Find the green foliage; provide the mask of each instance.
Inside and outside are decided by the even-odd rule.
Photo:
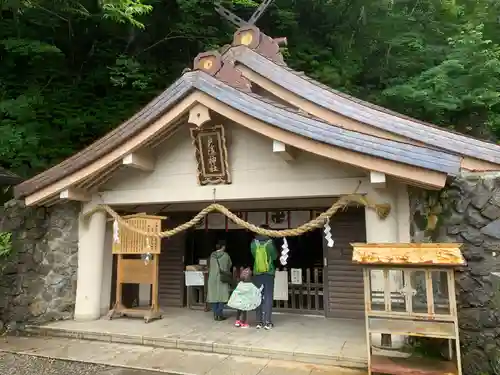
[[[476,136],[488,136],[488,134],[481,134],[480,131],[500,131],[500,117],[497,111],[500,100],[500,47],[483,36],[484,25],[475,26],[471,24],[466,24],[458,35],[448,38],[449,50],[442,62],[425,70],[405,83],[385,90],[384,94],[394,102],[413,110],[415,115]],[[477,122],[485,125],[485,129],[478,129]]]
[[[0,158],[2,165],[24,176],[30,176],[58,162],[91,143],[132,115],[180,75],[199,52],[219,47],[230,42],[235,27],[214,12],[214,0],[103,0],[99,2],[84,0],[0,0]],[[500,3],[486,0],[386,0],[382,1],[350,0],[276,0],[257,24],[269,36],[288,38],[289,46],[284,50],[288,65],[334,88],[418,118],[477,136],[494,139],[500,135],[499,79]],[[221,4],[247,20],[260,2],[256,0],[221,0]]]
[[[4,232],[0,232],[0,259],[8,257],[12,252],[12,244],[11,233]]]
[[[152,6],[142,3],[138,0],[107,0],[102,3],[103,17],[108,18],[119,23],[129,23],[134,26],[144,30],[144,24],[136,20],[139,17],[149,13],[152,11]]]
[[[3,47],[5,51],[21,56],[28,57],[34,56],[46,53],[62,53],[56,46],[37,40],[29,40],[18,38],[8,38],[0,41],[0,43]]]
[[[114,65],[109,67],[108,66],[111,84],[123,88],[129,86],[135,89],[145,90],[149,85],[151,78],[144,74],[140,63],[134,59],[123,55],[118,57]]]

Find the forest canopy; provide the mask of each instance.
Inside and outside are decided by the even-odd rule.
[[[231,41],[235,27],[215,13],[213,0],[0,0],[0,165],[26,177],[34,175],[88,145],[129,117],[177,78],[199,52],[217,48]],[[288,65],[336,89],[414,117],[484,139],[497,140],[500,136],[500,2],[491,0],[276,0],[257,24],[268,36],[289,38],[286,59]],[[252,0],[225,0],[221,4],[247,20],[260,2]]]

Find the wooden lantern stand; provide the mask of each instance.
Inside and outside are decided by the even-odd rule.
[[[365,316],[368,356],[368,374],[402,375],[407,374],[432,375],[462,375],[460,353],[459,332],[455,294],[455,284],[454,269],[466,265],[465,261],[460,251],[460,244],[431,243],[393,244],[368,244],[354,243],[353,248],[353,262],[363,266],[365,301]],[[428,358],[415,352],[405,353],[404,358],[395,354],[391,344],[392,335],[407,337],[416,336],[438,341],[441,345],[447,341],[448,346],[446,358]],[[381,348],[372,344],[372,335],[381,335],[382,339]]]
[[[116,298],[112,308],[107,315],[108,319],[125,316],[129,317],[142,318],[148,323],[153,320],[163,318],[159,307],[158,298],[159,256],[161,252],[161,241],[157,238],[144,236],[124,228],[120,228],[118,236],[119,242],[114,241],[112,250],[117,259],[116,292]],[[152,296],[151,305],[147,307],[140,307],[128,308],[123,305],[122,298],[122,292],[123,284],[150,284],[152,287]],[[143,213],[122,217],[127,223],[143,231],[154,233],[158,233],[161,229],[161,221],[166,217],[147,215]],[[131,257],[150,253],[152,258],[149,262],[145,262],[142,258]]]

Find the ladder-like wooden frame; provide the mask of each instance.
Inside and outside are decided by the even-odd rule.
[[[162,318],[159,303],[159,261],[161,249],[161,241],[156,237],[148,237],[124,228],[119,231],[119,240],[114,242],[113,247],[113,253],[117,258],[116,291],[115,301],[112,308],[107,314],[107,318],[111,320],[116,317],[126,316],[143,318],[147,324],[153,320]],[[152,292],[151,303],[149,307],[136,307],[128,308],[124,306],[122,297],[123,284],[147,284],[151,285]],[[143,213],[122,217],[129,224],[145,232],[158,233],[161,229],[161,221],[167,217],[147,215]],[[142,258],[145,254],[152,258],[146,261]],[[141,255],[140,258],[131,258],[135,256]]]
[[[107,316],[110,320],[116,317],[127,316],[144,318],[145,322],[148,323],[153,320],[162,318],[158,300],[159,254],[154,254],[151,262],[146,265],[142,259],[125,259],[123,254],[117,254],[117,261],[116,299],[113,307],[109,312]],[[127,308],[123,305],[122,298],[122,292],[123,284],[150,284],[152,287],[152,296],[151,305],[145,308],[143,307]]]

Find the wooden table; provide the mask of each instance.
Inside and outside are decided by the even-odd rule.
[[[208,283],[208,271],[199,271],[203,272],[204,278],[204,285],[200,286],[186,286],[187,304],[187,308],[194,310],[200,310],[209,311],[210,309],[209,305],[207,302]],[[198,298],[194,297],[198,296]]]

